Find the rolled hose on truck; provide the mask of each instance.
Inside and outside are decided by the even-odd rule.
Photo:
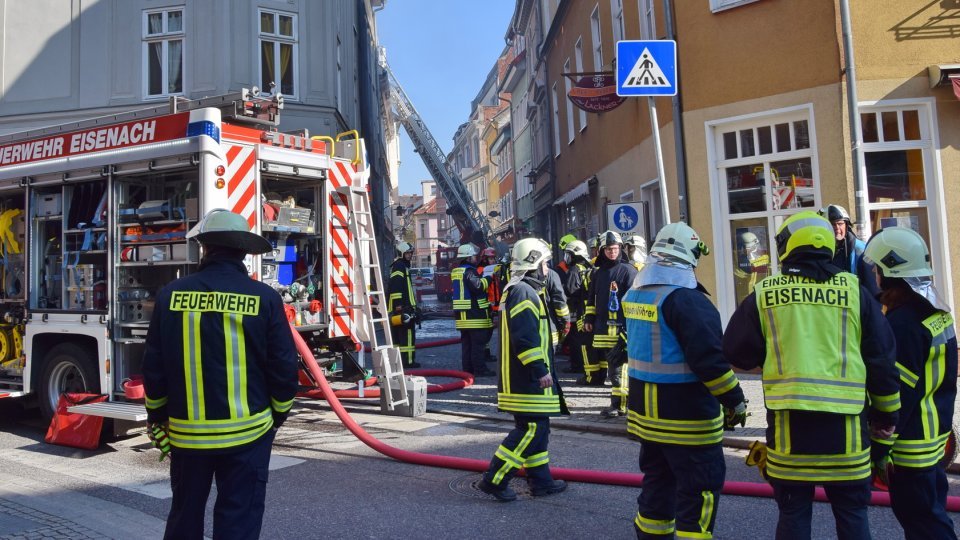
[[[291,325],[294,341],[308,371],[320,385],[320,390],[325,396],[337,416],[353,435],[372,449],[386,456],[405,463],[478,472],[485,472],[489,466],[489,460],[485,460],[421,453],[399,449],[382,442],[365,431],[347,412],[331,388],[308,346],[295,328]],[[638,487],[642,486],[643,474],[551,467],[551,473],[554,478],[577,482]],[[773,487],[766,483],[729,481],[725,481],[721,493],[732,495],[773,498]],[[871,495],[871,505],[890,506],[890,493],[875,491]],[[950,495],[947,499],[946,510],[953,512],[960,511],[960,497]],[[822,488],[816,487],[815,500],[823,502],[829,502]],[[520,474],[525,474],[521,468]]]

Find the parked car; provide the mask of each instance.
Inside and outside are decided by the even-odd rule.
[[[428,267],[423,267],[421,268],[411,268],[410,272],[415,286],[429,287],[433,286],[435,279],[435,269]]]

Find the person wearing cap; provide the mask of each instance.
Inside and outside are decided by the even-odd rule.
[[[895,363],[896,343],[879,305],[854,274],[833,265],[835,242],[832,224],[814,212],[802,211],[785,218],[775,237],[781,272],[761,280],[733,313],[723,337],[723,353],[733,366],[746,370],[762,367],[762,384],[767,415],[766,445],[758,444],[757,450],[766,457],[756,461],[772,486],[779,511],[776,539],[810,539],[814,486],[822,484],[832,508],[839,538],[870,539],[867,509],[871,495],[871,436],[888,439],[897,423],[900,406],[899,376]]]
[[[957,539],[953,523],[946,510],[947,480],[943,458],[952,427],[957,389],[958,348],[954,323],[949,306],[934,286],[929,251],[922,237],[911,228],[889,227],[879,231],[871,238],[864,251],[864,258],[874,265],[881,290],[880,300],[886,308],[886,318],[895,335],[897,366],[899,372],[901,409],[895,431],[891,438],[872,437],[872,457],[875,473],[888,487],[892,509],[903,529],[907,540],[936,539]]]
[[[404,368],[417,368],[422,367],[415,360],[416,323],[420,320],[420,309],[417,304],[410,272],[410,266],[414,249],[409,242],[399,242],[397,246],[398,257],[392,262],[390,277],[388,284],[388,310],[390,314],[390,326],[393,343],[400,350]]]
[[[164,538],[202,538],[204,530],[204,513],[213,478],[217,485],[213,535],[217,538],[256,538],[260,534],[271,449],[275,433],[289,414],[298,386],[298,357],[279,293],[248,275],[243,261],[246,255],[271,252],[272,246],[266,239],[249,231],[247,220],[234,212],[212,209],[186,236],[199,242],[204,254],[197,271],[162,288],[158,293],[145,344],[143,367],[148,433],[164,432],[172,447],[170,471],[173,498]]]
[[[566,283],[570,269],[570,267],[564,258],[561,258],[560,262],[554,266],[554,270],[559,277],[561,283]],[[558,244],[561,255],[565,252],[567,246],[572,242],[577,240],[577,237],[573,234],[566,234],[560,238]]]
[[[602,249],[597,260],[597,265],[588,290],[584,329],[592,335],[593,357],[585,367],[584,382],[589,385],[603,385],[605,376],[609,374],[612,386],[610,407],[602,411],[603,416],[612,417],[626,414],[626,403],[627,387],[626,370],[627,364],[625,323],[621,307],[622,299],[632,285],[638,271],[633,265],[623,262],[621,258],[622,237],[614,231],[606,231],[601,238]]]
[[[534,238],[519,240],[514,248],[510,280],[504,290],[502,315],[500,320],[501,368],[498,383],[498,409],[514,415],[515,426],[499,446],[477,487],[502,502],[514,501],[518,496],[508,483],[524,467],[532,496],[538,497],[556,494],[566,490],[566,482],[553,479],[550,472],[548,446],[550,427],[549,417],[569,414],[556,375],[553,346],[549,335],[548,308],[542,291],[545,286],[550,253],[544,241]]]
[[[641,440],[640,466],[644,480],[634,524],[638,538],[666,538],[675,535],[681,538],[712,538],[718,500],[725,475],[725,461],[722,447],[723,431],[746,423],[746,401],[738,380],[721,350],[722,327],[719,313],[695,275],[698,260],[710,251],[694,230],[684,222],[665,225],[657,235],[645,265],[623,300],[629,362],[629,399],[628,432]]]
[[[458,247],[457,257],[460,261],[460,265],[452,270],[451,277],[453,288],[453,307],[456,329],[461,332],[462,370],[479,377],[494,376],[495,372],[486,367],[486,345],[490,340],[493,327],[487,291],[489,284],[489,278],[481,276],[477,269],[479,251],[475,245],[468,243]]]
[[[863,259],[863,254],[866,244],[863,240],[859,239],[853,231],[852,223],[848,211],[842,206],[832,204],[820,209],[818,213],[829,221],[832,225],[836,244],[834,249],[833,264],[843,270],[856,275],[874,298],[878,297],[880,290],[876,282],[872,265]]]

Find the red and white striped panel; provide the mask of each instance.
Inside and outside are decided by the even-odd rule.
[[[351,337],[356,343],[354,311],[349,306],[353,304],[354,262],[353,232],[349,229],[349,209],[347,195],[335,191],[339,188],[352,184],[353,170],[341,162],[334,161],[327,178],[329,214],[328,227],[328,277],[330,316],[329,337]]]
[[[255,227],[257,217],[256,182],[256,156],[253,148],[239,145],[229,145],[226,154],[227,169],[224,177],[227,183],[228,209],[245,217],[252,231]]]

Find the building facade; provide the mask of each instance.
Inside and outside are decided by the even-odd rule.
[[[585,238],[608,227],[605,208],[608,203],[641,201],[648,240],[668,220],[685,219],[709,241],[713,252],[701,263],[698,276],[712,292],[725,318],[750,291],[755,279],[743,279],[748,243],[751,254],[775,255],[774,232],[787,215],[836,203],[847,208],[864,237],[882,227],[896,225],[914,227],[928,242],[941,289],[954,302],[954,283],[958,276],[950,261],[949,238],[957,233],[960,221],[945,210],[960,200],[960,190],[945,179],[958,160],[957,94],[951,74],[960,74],[950,21],[957,8],[937,1],[919,8],[891,0],[810,0],[710,0],[706,2],[667,2],[672,11],[665,14],[662,0],[602,0],[587,2],[560,1],[540,51],[546,67],[556,189],[554,217],[564,230]],[[578,110],[567,97],[579,73],[613,72],[616,41],[623,39],[674,39],[678,42],[679,95],[655,99],[667,192],[661,195],[650,111],[646,98],[628,98],[618,108],[598,114]],[[842,4],[849,2],[852,51],[844,49]],[[768,265],[753,271],[765,275],[779,270],[775,256]],[[851,94],[857,108],[851,116],[847,101]],[[512,30],[525,3],[518,1]],[[844,74],[853,71],[856,85],[850,85]],[[666,214],[661,209],[661,196],[668,201]],[[514,106],[512,121],[523,110]]]
[[[310,134],[333,135],[357,128],[365,138],[372,179],[371,201],[383,253],[391,254],[390,218],[383,211],[389,207],[390,175],[384,125],[374,10],[381,8],[384,0],[333,0],[315,3],[305,0],[133,0],[120,2],[39,0],[28,2],[2,1],[0,12],[0,135],[167,103],[171,97],[196,98],[226,94],[255,86],[266,92],[279,91],[286,97],[280,126],[281,131],[308,130]]]

